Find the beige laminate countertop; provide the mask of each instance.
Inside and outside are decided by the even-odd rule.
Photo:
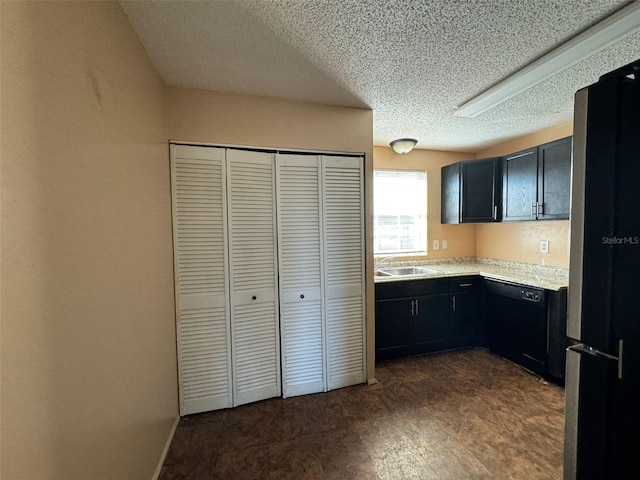
[[[375,283],[381,283],[430,278],[439,278],[472,275],[479,275],[485,278],[501,280],[556,291],[567,288],[568,284],[569,270],[565,268],[544,266],[490,259],[475,259],[451,259],[436,261],[408,262],[393,261],[391,267],[408,266],[423,266],[435,271],[434,273],[415,275],[406,275],[375,277]],[[383,265],[376,268],[378,270],[384,270],[388,263],[383,261]]]

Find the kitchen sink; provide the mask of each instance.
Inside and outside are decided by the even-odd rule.
[[[384,277],[393,276],[391,275],[393,274],[389,273],[379,270],[375,270],[375,271],[374,275],[377,277]]]
[[[379,276],[379,274],[386,274],[390,276],[420,275],[431,274],[439,273],[438,271],[424,267],[414,266],[408,266],[404,267],[385,268],[381,270],[376,270],[376,275]]]

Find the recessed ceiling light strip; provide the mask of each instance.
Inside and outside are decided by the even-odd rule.
[[[482,93],[471,100],[459,106],[454,113],[455,116],[468,117],[474,117],[543,81],[606,48],[630,35],[640,31],[640,1],[635,1],[577,35]]]

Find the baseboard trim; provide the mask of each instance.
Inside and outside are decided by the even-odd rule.
[[[152,478],[152,480],[158,480],[161,473],[162,467],[169,450],[172,441],[180,419],[179,415],[176,418],[172,427],[164,448]]]

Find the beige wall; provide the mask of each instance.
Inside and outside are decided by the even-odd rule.
[[[1,437],[2,462],[0,475],[4,480],[151,479],[178,412],[176,378],[169,173],[164,87],[116,2],[25,3],[0,2],[1,14],[1,277],[1,329],[2,380]]]
[[[427,257],[401,257],[402,260],[466,257],[474,257],[476,253],[476,225],[472,224],[458,225],[441,225],[441,167],[456,162],[475,158],[475,154],[425,150],[421,149],[416,149],[405,155],[396,154],[390,147],[374,147],[374,169],[394,169],[421,170],[426,172],[427,178],[427,207],[428,211],[427,238]],[[432,244],[437,238],[442,246],[442,240],[448,240],[448,249],[432,250]]]
[[[365,153],[368,157],[372,157],[373,139],[373,115],[371,110],[292,101],[275,98],[171,87],[168,92],[169,135],[172,140],[252,146],[326,150]]]
[[[367,379],[374,379],[374,317],[375,313],[373,276],[372,231],[373,115],[371,110],[290,101],[281,99],[190,89],[168,88],[169,135],[172,140],[246,146],[292,148],[297,149],[365,153],[365,163],[366,256],[367,334]]]
[[[477,240],[476,247],[476,253],[478,257],[486,257],[530,263],[565,267],[569,267],[569,244],[570,222],[565,219],[556,221],[522,222],[491,224],[478,224],[476,231]],[[572,135],[572,123],[566,123],[561,125],[547,129],[493,146],[477,154],[477,158],[484,158],[504,155]],[[547,255],[539,253],[539,240],[549,240],[550,251]]]
[[[428,192],[428,251],[426,257],[407,257],[406,260],[419,259],[450,258],[472,256],[494,258],[528,263],[567,267],[569,263],[569,221],[552,221],[459,225],[441,225],[440,167],[462,160],[500,156],[572,135],[572,123],[567,123],[492,146],[477,153],[463,153],[435,151],[416,149],[405,155],[398,155],[390,147],[374,147],[374,169],[396,169],[423,170],[427,172]],[[539,240],[550,240],[550,253],[544,255],[539,253]],[[432,246],[435,239],[448,241],[448,249],[435,251]]]

